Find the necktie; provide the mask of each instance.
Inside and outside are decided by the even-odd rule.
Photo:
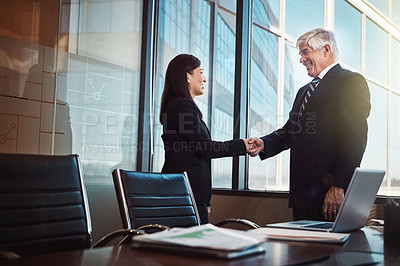
[[[316,88],[319,83],[321,79],[319,77],[315,77],[308,85],[306,94],[300,108],[299,113],[299,117],[301,117],[307,103],[311,97]]]

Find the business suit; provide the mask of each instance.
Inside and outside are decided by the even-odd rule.
[[[304,210],[321,210],[327,192],[331,186],[342,188],[346,190],[352,176],[355,167],[359,166],[366,147],[368,126],[366,121],[370,111],[370,93],[365,79],[359,74],[343,69],[337,64],[327,72],[319,84],[306,105],[303,115],[299,117],[299,110],[305,96],[308,84],[299,89],[287,122],[283,127],[261,138],[264,142],[264,150],[260,154],[260,159],[266,159],[290,148],[290,190],[289,207]]]
[[[187,171],[191,185],[200,214],[202,223],[208,223],[207,207],[210,206],[211,192],[211,159],[216,158],[229,156],[246,154],[246,147],[244,141],[240,139],[222,142],[216,141],[212,141],[210,133],[199,112],[194,102],[189,99],[181,97],[177,97],[169,101],[162,116],[163,132],[162,138],[164,143],[165,157],[165,161],[161,172],[170,173],[178,173]]]

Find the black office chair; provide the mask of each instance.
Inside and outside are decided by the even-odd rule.
[[[138,229],[157,228],[166,229],[162,226],[173,227],[188,227],[201,224],[195,201],[186,172],[179,174],[147,173],[142,172],[128,171],[120,169],[114,169],[112,173],[122,221],[124,229]],[[227,223],[239,223],[251,229],[259,228],[260,226],[250,221],[243,219],[228,219],[216,225],[221,226]]]
[[[15,253],[22,257],[43,253],[85,248],[89,248],[92,240],[92,228],[85,187],[82,179],[80,163],[78,155],[55,156],[16,154],[0,154],[0,249],[6,254]],[[95,246],[102,246],[119,235],[134,235],[140,233],[135,230],[119,230],[109,235]]]
[[[115,169],[112,174],[122,221],[124,228],[130,229],[134,228],[139,229],[151,227],[155,224],[170,227],[188,227],[201,224],[195,203],[195,200],[190,188],[188,179],[186,174],[177,174],[145,173],[141,172],[127,171],[120,169]]]

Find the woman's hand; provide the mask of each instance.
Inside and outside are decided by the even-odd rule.
[[[245,141],[246,149],[247,153],[252,157],[254,157],[258,155],[260,151],[262,151],[264,148],[264,142],[258,138],[256,137],[252,137],[254,138],[247,139],[243,139],[244,143]]]

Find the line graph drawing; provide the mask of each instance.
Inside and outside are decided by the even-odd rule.
[[[89,95],[84,95],[83,98],[85,100],[93,98],[95,100],[100,100],[100,95],[101,93],[107,86],[106,82],[102,82],[102,86],[98,90],[96,89],[94,84],[93,83],[93,79],[91,78],[90,77],[88,81],[91,86],[91,89],[94,91]]]
[[[7,137],[11,131],[15,128],[16,128],[16,123],[12,123],[10,127],[6,133],[1,135],[0,136],[0,144],[5,144],[7,141]]]

